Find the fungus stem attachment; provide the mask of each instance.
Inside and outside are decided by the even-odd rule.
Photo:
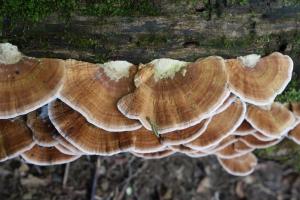
[[[158,132],[157,128],[158,128],[156,124],[151,121],[149,117],[146,117],[146,119],[150,125],[153,133],[159,138],[160,138],[160,134]]]

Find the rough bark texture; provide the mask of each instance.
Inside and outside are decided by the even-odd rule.
[[[24,26],[18,25],[13,29],[4,28],[3,37],[19,45],[24,53],[34,56],[50,56],[68,58],[73,58],[97,62],[102,62],[107,60],[124,59],[135,63],[146,62],[159,57],[168,57],[191,61],[201,57],[217,54],[228,58],[251,53],[267,54],[273,51],[280,51],[291,55],[298,66],[300,47],[300,33],[298,33],[300,22],[300,7],[283,7],[279,2],[270,4],[266,1],[242,7],[238,6],[226,7],[222,3],[212,5],[219,5],[218,9],[207,9],[203,12],[197,12],[197,4],[167,4],[164,0],[160,7],[163,15],[147,17],[101,17],[73,16],[68,23],[56,16],[52,16],[47,20],[36,25]]]

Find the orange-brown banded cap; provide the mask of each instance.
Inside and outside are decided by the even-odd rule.
[[[300,145],[300,122],[298,122],[298,124],[288,133],[288,137],[298,144]]]
[[[159,150],[163,148],[163,146],[160,142],[158,137],[153,133],[144,128],[139,129],[134,131],[130,131],[114,133],[109,132],[99,128],[90,123],[78,112],[73,109],[62,102],[58,101],[53,101],[49,106],[49,115],[51,120],[55,126],[66,140],[67,140],[73,145],[85,153],[92,154],[106,155],[110,155],[126,151],[133,150],[140,152],[146,152],[150,151]]]
[[[258,149],[270,147],[275,145],[279,143],[280,141],[281,143],[282,138],[276,139],[269,141],[263,141],[258,139],[252,135],[248,135],[246,136],[242,136],[238,139],[240,140],[246,144],[247,145],[253,148],[258,148]]]
[[[58,135],[54,137],[56,138],[55,139],[59,142],[58,145],[56,145],[54,146],[58,148],[57,149],[61,151],[62,153],[72,155],[82,155],[85,153],[83,152],[77,148],[63,137],[64,136]],[[68,151],[65,151],[66,150]]]
[[[212,117],[212,119],[207,128],[205,132],[198,137],[198,138],[191,142],[186,144],[187,146],[197,150],[201,150],[206,149],[217,144],[222,140],[228,136],[235,131],[236,128],[241,124],[244,119],[246,108],[245,104],[241,101],[237,99],[237,100],[230,105],[227,109],[220,113]]]
[[[236,149],[236,144],[238,145],[242,145],[238,143],[241,141],[237,141],[237,142],[231,144],[220,150],[215,153],[219,158],[225,159],[229,159],[241,156],[242,155],[246,154],[253,151],[255,149],[248,146],[250,148],[245,148],[241,151]]]
[[[224,169],[224,170],[233,175],[238,176],[246,176],[252,173],[254,170],[257,164],[257,160],[256,156],[252,153],[249,153],[244,155],[230,159],[224,159],[218,158],[218,160],[221,165]]]
[[[238,135],[242,136],[250,134],[256,131],[251,125],[250,123],[245,120],[244,120],[240,126],[238,127],[234,133],[234,135]]]
[[[227,79],[224,61],[221,57],[209,57],[198,62],[190,63],[168,59],[157,59],[141,67],[135,78],[136,90],[132,93],[122,97],[118,103],[119,110],[127,117],[140,120],[144,127],[150,130],[152,125],[156,126],[159,133],[161,134],[187,128],[200,122],[204,119],[210,117],[223,103],[229,95],[227,87]]]
[[[292,111],[297,118],[300,118],[300,102],[293,102],[292,101],[291,106]]]
[[[263,134],[269,137],[278,138],[285,134],[291,129],[295,122],[295,118],[292,112],[291,112],[282,104],[274,102],[270,106],[262,107],[252,105],[248,105],[247,110],[246,118],[249,123],[257,130]]]
[[[10,158],[14,157],[27,150],[31,148],[34,144],[31,131],[30,130],[26,125],[25,121],[22,119],[16,119],[12,120],[0,120],[0,161],[4,161]]]
[[[228,146],[238,141],[238,138],[237,137],[233,135],[230,135],[228,136],[220,141],[220,142],[215,145],[208,148],[201,150],[204,152],[210,154],[214,153],[221,150],[222,149],[223,149]]]
[[[0,60],[0,119],[4,119],[13,118],[20,115],[26,114],[46,104],[56,98],[57,94],[63,83],[64,75],[64,60],[44,58],[38,59],[25,57],[21,57],[16,63],[6,64],[1,62],[1,57]],[[1,50],[1,43],[0,48]]]
[[[293,68],[293,60],[288,56],[280,54],[282,53],[275,52],[261,59],[260,56],[254,54],[244,57],[240,57],[236,59],[230,59],[226,61],[226,67],[229,78],[229,85],[230,89],[233,93],[241,98],[245,102],[257,105],[266,105],[272,103],[277,95],[281,93],[285,88],[291,79]]]
[[[207,118],[209,119],[202,120],[200,123],[185,129],[175,131],[163,134],[160,135],[160,141],[165,145],[178,145],[190,142],[194,140],[200,136],[207,128],[207,127],[211,120],[211,118]]]
[[[159,159],[167,157],[175,153],[175,152],[169,149],[166,149],[161,151],[149,153],[140,153],[130,152],[134,155],[138,157],[140,157],[146,159]]]
[[[68,155],[64,154],[54,147],[44,147],[37,145],[33,145],[35,146],[31,149],[25,152],[21,155],[24,160],[29,163],[37,165],[51,165],[62,164],[66,163],[71,162],[79,158],[81,156],[75,155]]]
[[[255,132],[248,135],[251,135],[258,139],[258,140],[265,141],[270,141],[274,140],[273,136],[272,138],[261,133],[262,132],[255,131]]]
[[[195,153],[198,151],[193,149],[192,149],[184,145],[172,145],[168,146],[168,148],[176,152],[187,153]]]
[[[27,114],[27,125],[31,130],[33,134],[33,137],[35,141],[38,145],[48,147],[56,145],[58,142],[55,138],[55,136],[59,134],[51,122],[48,116],[48,106],[46,105],[39,109],[31,112]]]
[[[234,143],[234,147],[235,151],[240,152],[249,152],[254,150],[255,148],[249,146],[244,142],[240,140],[239,140]]]
[[[101,64],[95,64],[73,60],[68,60],[66,63],[66,74],[65,83],[59,94],[59,98],[75,110],[81,113],[88,121],[96,126],[106,130],[115,132],[124,131],[135,130],[141,127],[140,123],[136,120],[126,118],[117,108],[117,101],[123,96],[133,91],[134,87],[133,79],[137,69],[134,65],[125,61],[117,61]]]

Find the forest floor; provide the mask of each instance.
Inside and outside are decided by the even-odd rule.
[[[91,194],[91,187],[94,176],[95,169],[97,169],[98,179],[98,183],[95,194],[95,200],[127,200],[131,199],[142,200],[171,200],[200,199],[229,200],[242,199],[295,200],[300,199],[300,174],[294,169],[278,163],[274,161],[264,161],[259,163],[254,173],[245,177],[238,177],[232,176],[225,172],[216,161],[214,157],[201,158],[197,159],[188,157],[180,154],[175,154],[167,158],[156,160],[146,160],[127,154],[122,154],[110,157],[99,157],[100,165],[96,164],[95,157],[83,157],[76,161],[70,163],[67,181],[63,185],[63,180],[66,175],[65,169],[66,165],[42,167],[27,164],[19,159],[14,159],[0,164],[0,199],[10,200],[15,199],[53,199],[57,200],[62,199],[67,199],[71,200],[80,199],[89,199]]]

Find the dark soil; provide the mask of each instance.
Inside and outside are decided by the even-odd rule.
[[[266,199],[270,200],[275,199],[281,200],[288,199],[300,199],[300,177],[298,173],[292,169],[270,161],[266,161],[259,164],[256,170],[252,175],[245,177],[237,177],[227,174],[216,161],[214,157],[195,159],[189,158],[180,154],[176,154],[170,157],[159,160],[146,160],[127,154],[122,154],[110,157],[99,157],[100,162],[98,182],[95,199],[112,199],[116,200],[129,199],[157,200],[158,199],[216,199],[228,200],[241,199]],[[20,159],[14,159],[0,164],[0,199],[89,199],[90,195],[91,185],[96,164],[95,157],[83,157],[78,160],[70,164],[69,175],[65,187],[63,187],[63,181],[65,165],[42,167],[30,165],[25,163]]]

